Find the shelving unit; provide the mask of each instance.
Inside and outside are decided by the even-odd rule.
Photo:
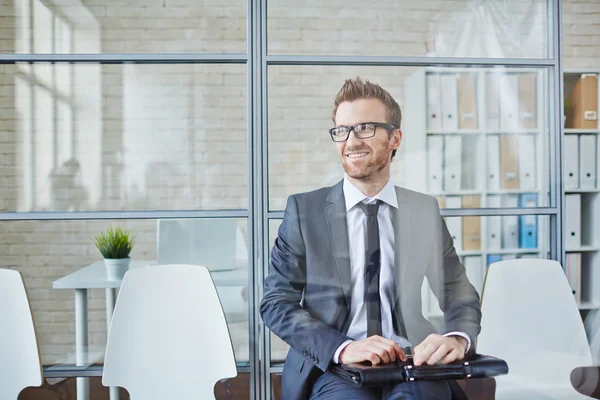
[[[600,174],[600,131],[598,123],[598,105],[600,101],[598,83],[599,70],[565,70],[563,77],[565,100],[565,122],[564,181],[566,201],[566,250],[567,262],[564,267],[573,289],[580,309],[585,317],[585,313],[590,310],[600,309],[600,182],[598,178]]]
[[[548,77],[544,69],[440,68],[422,68],[405,81],[402,169],[406,171],[404,186],[417,191],[428,193],[438,198],[441,208],[493,207],[520,208],[522,204],[535,207],[549,205],[549,184]],[[547,258],[549,254],[548,219],[540,216],[502,216],[480,217],[447,217],[448,229],[454,238],[458,254],[466,268],[470,280],[480,293],[489,260],[523,257]],[[423,314],[435,323],[442,312],[426,281],[422,290]],[[520,224],[533,224],[538,233],[534,245],[522,247],[519,238],[501,236],[505,232],[519,233]],[[502,166],[514,166],[514,170],[502,170]],[[526,202],[528,196],[535,199],[535,203]],[[516,245],[507,245],[510,240],[516,240]],[[457,173],[447,173],[458,166]],[[460,182],[448,184],[453,178]],[[496,167],[490,166],[495,159]]]

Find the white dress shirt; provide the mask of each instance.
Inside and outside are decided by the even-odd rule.
[[[380,273],[380,286],[382,329],[382,336],[394,340],[403,348],[410,347],[411,343],[405,338],[398,336],[393,328],[392,309],[392,301],[395,297],[394,266],[394,242],[395,238],[392,220],[392,207],[398,209],[397,197],[394,185],[389,180],[379,193],[370,198],[366,196],[348,180],[346,175],[343,184],[343,189],[346,206],[351,268],[351,297],[350,314],[351,322],[346,335],[354,340],[366,339],[367,335],[367,318],[364,297],[365,245],[365,234],[367,219],[364,212],[356,205],[360,202],[368,204],[381,200],[377,216],[379,229],[381,256]],[[353,340],[348,340],[341,344],[334,354],[333,359],[334,363],[339,363],[339,356],[341,352]],[[458,335],[463,337],[468,341],[467,352],[470,347],[471,340],[465,332],[450,332],[445,335]]]

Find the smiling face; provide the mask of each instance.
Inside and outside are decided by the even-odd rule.
[[[367,139],[358,139],[352,131],[347,141],[336,143],[343,167],[350,180],[358,187],[360,183],[379,186],[383,187],[389,178],[392,151],[399,147],[402,135],[399,128],[391,132],[382,127],[377,127],[375,136]],[[387,122],[385,105],[379,99],[369,98],[342,102],[339,106],[335,115],[336,126],[344,125],[349,126],[364,122]]]

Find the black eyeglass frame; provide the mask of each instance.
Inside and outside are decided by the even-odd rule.
[[[377,127],[381,126],[383,128],[389,131],[392,131],[398,129],[394,125],[386,123],[378,122],[363,122],[350,126],[346,126],[342,125],[336,126],[328,130],[332,140],[335,142],[342,142],[347,141],[349,137],[351,132],[353,132],[355,136],[359,139],[363,140],[364,139],[368,139],[375,136],[377,131]],[[355,129],[362,125],[366,125],[370,124],[374,125],[373,134],[369,136],[363,137],[359,137]],[[338,138],[336,141],[336,135],[334,135],[334,130],[339,128],[347,128],[348,130],[346,137],[343,140]]]

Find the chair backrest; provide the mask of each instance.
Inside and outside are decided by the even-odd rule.
[[[509,375],[497,378],[499,391],[503,384],[517,380],[526,388],[538,393],[548,391],[546,398],[577,398],[578,394],[572,388],[570,382],[570,372],[577,367],[591,364],[591,355],[582,320],[572,292],[561,265],[557,261],[538,259],[513,259],[490,264],[486,275],[482,297],[482,331],[478,338],[477,352],[503,358],[509,365]],[[535,398],[530,393],[525,398]]]
[[[43,378],[40,358],[34,323],[26,290],[21,274],[17,271],[5,269],[0,269],[0,399],[15,400],[23,389],[30,386],[41,386]]]
[[[214,284],[206,267],[194,265],[157,265],[130,270],[125,274],[116,304],[108,337],[102,383],[106,386],[119,386],[128,389],[132,399],[161,400],[170,398],[193,399],[214,399],[214,385],[220,379],[237,376],[237,370],[230,335]]]
[[[203,265],[212,271],[221,270],[230,270],[234,268],[238,249],[243,249],[245,242],[239,238],[237,220],[230,218],[203,218],[199,219],[158,219],[157,224],[157,264],[188,264]],[[241,255],[247,257],[247,254]]]

